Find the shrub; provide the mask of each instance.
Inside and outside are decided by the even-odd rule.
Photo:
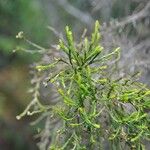
[[[34,86],[32,90],[34,98],[21,115],[17,116],[17,120],[26,115],[32,115],[38,113],[40,118],[35,122],[39,122],[42,118],[47,117],[45,130],[41,131],[41,140],[40,149],[61,150],[88,150],[105,149],[106,145],[108,145],[107,149],[117,150],[132,149],[145,150],[144,140],[149,140],[150,136],[150,120],[148,111],[150,107],[150,90],[143,84],[137,81],[138,72],[133,75],[120,77],[117,73],[117,66],[116,64],[119,59],[121,49],[117,48],[108,54],[104,54],[104,49],[100,43],[101,36],[99,32],[100,26],[96,20],[94,32],[92,34],[91,38],[83,37],[80,43],[75,43],[73,37],[71,29],[67,26],[65,30],[66,36],[66,40],[60,38],[56,51],[58,54],[54,57],[52,62],[46,64],[42,58],[40,62],[36,63],[36,69],[39,71],[34,71],[34,78],[33,82]],[[44,104],[43,101],[39,100],[40,92],[39,92],[41,83],[46,80],[46,85],[48,84],[52,85],[58,95],[55,101],[55,98],[51,100],[50,104]],[[40,50],[39,51],[44,55],[50,55],[55,52],[47,51],[34,43],[28,42]],[[22,33],[18,37],[25,39]],[[49,136],[50,138],[50,142],[48,142]]]

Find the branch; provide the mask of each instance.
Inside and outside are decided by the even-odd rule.
[[[73,16],[77,19],[81,21],[81,22],[86,24],[91,28],[95,21],[94,20],[90,15],[90,14],[82,12],[82,11],[77,8],[73,7],[67,0],[57,0],[57,3],[67,12]]]
[[[54,33],[54,35],[60,39],[62,39],[64,42],[64,39],[62,33],[59,33],[56,29],[51,26],[47,26],[48,29]]]
[[[144,8],[139,12],[130,16],[127,17],[123,19],[124,20],[119,22],[113,27],[110,28],[112,29],[116,29],[116,28],[125,26],[125,25],[136,21],[145,17],[149,15],[149,11],[148,10],[150,7],[150,2],[148,2],[148,4],[144,7],[146,8]]]

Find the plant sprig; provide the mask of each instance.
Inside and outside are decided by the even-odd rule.
[[[63,132],[59,133],[56,132],[56,128],[52,129],[53,136],[51,138],[50,150],[64,150],[62,149],[71,150],[69,149],[77,150],[81,149],[90,150],[97,150],[104,146],[102,141],[108,141],[110,149],[114,150],[133,149],[144,150],[143,140],[150,140],[150,116],[146,110],[150,109],[150,89],[144,85],[134,80],[135,76],[131,76],[128,78],[123,77],[114,79],[107,75],[111,72],[111,68],[108,66],[107,61],[118,61],[120,57],[120,48],[117,48],[109,54],[103,55],[104,48],[100,43],[101,36],[99,31],[100,29],[99,21],[96,21],[94,31],[92,34],[91,38],[85,37],[79,44],[75,43],[71,29],[67,26],[65,29],[66,41],[60,40],[58,45],[60,52],[64,54],[49,64],[45,65],[37,65],[36,67],[42,76],[46,71],[57,70],[57,73],[54,71],[51,76],[47,75],[48,83],[53,84],[56,89],[59,99],[53,106],[52,109],[48,110],[45,106],[38,107],[38,111],[42,109],[49,111],[53,114],[53,118],[59,118],[59,125],[57,126],[57,130],[60,130],[63,126]],[[30,113],[34,115],[34,111]],[[27,110],[25,110],[24,116]],[[29,106],[26,108],[30,109]],[[58,141],[56,145],[56,140]]]

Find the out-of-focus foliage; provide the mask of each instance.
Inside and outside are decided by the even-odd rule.
[[[33,0],[7,0],[3,1],[0,1],[0,21],[1,19],[0,28],[0,51],[4,53],[4,54],[11,55],[12,53],[12,49],[16,47],[18,44],[15,38],[16,32],[17,34],[20,30],[24,30],[26,34],[28,34],[30,38],[30,39],[34,39],[35,41],[39,41],[40,44],[47,44],[45,43],[49,40],[45,37],[47,37],[48,33],[46,29],[46,23],[47,21],[45,16],[43,12],[42,14],[42,9],[40,4],[39,1]]]
[[[47,22],[45,15],[42,11],[42,8],[39,1],[35,0],[0,0],[0,128],[1,132],[0,137],[0,149],[7,150],[12,150],[28,149],[30,150],[37,149],[36,145],[32,143],[34,143],[33,133],[33,129],[30,128],[26,125],[28,121],[24,120],[18,123],[15,118],[16,114],[27,104],[30,97],[27,93],[28,88],[29,84],[28,66],[25,65],[25,63],[33,61],[33,58],[36,58],[36,56],[25,54],[18,53],[17,55],[12,53],[13,49],[14,49],[22,43],[19,43],[15,37],[16,33],[21,30],[25,31],[25,33],[29,35],[30,39],[37,41],[41,44],[47,45],[48,40],[47,36],[49,33],[46,28]]]
[[[1,131],[0,138],[0,149],[5,150],[23,150],[36,150],[37,148],[35,144],[33,144],[33,134],[30,128],[28,127],[27,122],[21,122],[24,124],[22,129],[22,125],[18,123],[15,125],[10,122],[5,121],[7,120],[0,119],[0,127]]]
[[[0,128],[1,132],[0,137],[0,149],[4,150],[8,150],[15,149],[13,150],[27,149],[31,150],[33,149],[37,149],[36,145],[32,143],[34,143],[33,133],[34,131],[33,129],[29,128],[28,124],[28,120],[25,119],[19,122],[16,121],[15,116],[19,111],[23,109],[28,102],[31,97],[27,93],[28,87],[30,83],[29,84],[28,74],[27,76],[28,69],[24,67],[24,69],[22,66],[14,65],[12,66],[10,65],[6,67],[8,68],[4,68],[0,70]]]

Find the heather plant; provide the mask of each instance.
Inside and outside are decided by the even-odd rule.
[[[43,150],[45,149],[54,150],[97,150],[101,149],[120,150],[144,150],[145,148],[144,142],[150,138],[150,117],[148,112],[150,108],[150,89],[145,85],[137,81],[139,73],[137,73],[130,75],[119,76],[117,68],[117,63],[120,57],[120,48],[116,48],[110,53],[106,54],[104,49],[100,43],[101,36],[99,31],[100,27],[99,22],[96,21],[94,30],[90,38],[86,37],[85,35],[81,37],[81,41],[77,44],[75,41],[71,30],[67,25],[65,29],[65,38],[60,38],[58,46],[53,46],[52,50],[48,50],[37,45],[38,44],[33,43],[26,39],[26,38],[21,31],[16,37],[23,39],[30,44],[38,49],[37,51],[27,50],[22,49],[22,50],[33,53],[38,51],[42,55],[41,60],[32,66],[32,71],[33,77],[32,81],[33,87],[31,91],[33,94],[33,99],[27,107],[24,112],[17,116],[17,120],[26,115],[32,115],[37,114],[38,116],[37,120],[31,124],[37,124],[45,121],[45,128],[41,129],[37,135],[41,137],[41,141],[39,144],[39,148]],[[41,98],[40,87],[44,82],[45,89],[49,87],[53,89],[53,92],[49,93],[56,95],[51,98],[48,104],[40,99]],[[47,61],[45,61],[44,57],[48,57],[51,58]]]

